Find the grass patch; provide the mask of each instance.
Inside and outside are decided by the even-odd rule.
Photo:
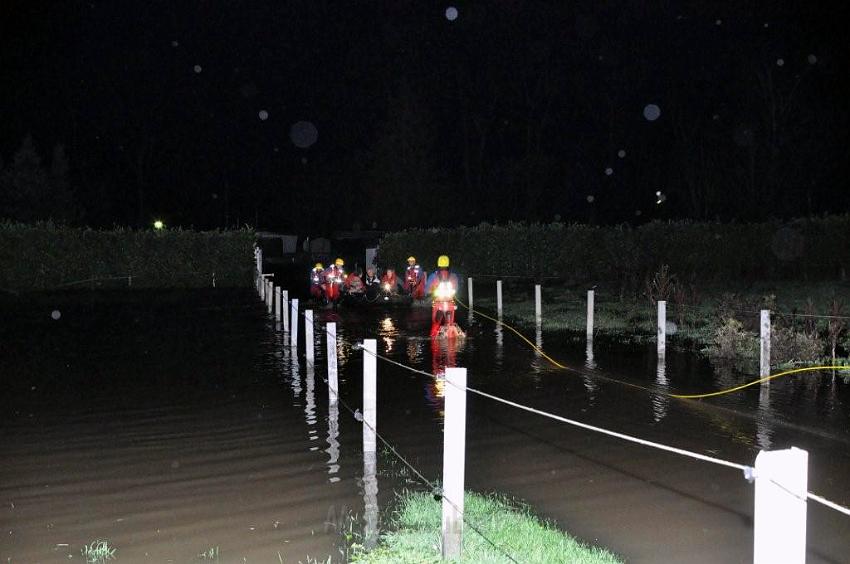
[[[115,558],[116,549],[109,546],[108,541],[106,540],[96,540],[81,549],[81,552],[87,564],[105,564],[107,561]]]
[[[770,309],[772,317],[772,364],[779,367],[800,363],[831,362],[834,347],[839,359],[850,356],[850,338],[845,320],[810,316],[849,315],[850,308],[844,309],[842,304],[850,304],[850,284],[839,282],[764,281],[747,286],[705,284],[700,286],[679,284],[667,298],[668,347],[697,351],[722,361],[753,361],[758,355],[759,309]],[[634,343],[655,342],[657,309],[645,293],[639,291],[623,293],[614,288],[598,287],[595,292],[594,335]],[[543,329],[547,331],[563,331],[575,333],[584,338],[586,319],[586,290],[557,285],[546,285],[543,290]],[[521,286],[506,286],[503,309],[505,321],[525,330],[535,327],[533,286],[529,283]],[[495,297],[476,295],[476,309],[492,315],[495,311]]]
[[[581,543],[559,530],[552,523],[536,518],[526,507],[499,495],[483,495],[467,492],[465,496],[465,514],[467,522],[471,523],[503,550],[498,550],[468,526],[464,528],[463,554],[460,563],[491,563],[512,562],[503,553],[508,552],[516,561],[545,563],[562,562],[594,564],[623,562],[619,558],[606,550]],[[371,551],[352,554],[351,561],[365,564],[441,562],[441,504],[429,493],[407,492],[399,496],[399,505],[390,521],[393,531],[382,535],[378,546]]]

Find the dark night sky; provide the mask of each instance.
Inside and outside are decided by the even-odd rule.
[[[69,182],[80,210],[76,222],[96,226],[145,224],[160,216],[169,224],[206,228],[240,224],[313,233],[349,227],[474,224],[484,220],[640,222],[656,218],[751,220],[848,211],[848,62],[847,19],[827,3],[683,2],[527,2],[516,0],[484,3],[265,1],[5,2],[2,9],[0,154],[7,170],[24,137],[30,133],[47,168],[55,145],[64,144],[70,165]],[[316,125],[319,139],[307,149],[295,146],[289,133],[294,123],[304,120]],[[643,117],[647,104],[657,104],[662,114],[653,122]],[[446,18],[449,6],[457,6],[457,19]]]

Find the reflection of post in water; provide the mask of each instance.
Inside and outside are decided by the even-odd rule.
[[[306,373],[305,410],[305,420],[308,426],[308,433],[310,441],[318,440],[318,433],[315,427],[316,421],[316,408],[314,390],[315,384],[314,367],[312,363],[307,363],[306,368]],[[319,447],[311,447],[311,450],[318,450]]]
[[[495,330],[496,340],[496,358],[500,365],[503,358],[504,350],[503,352],[504,336],[502,324],[502,317],[503,316],[499,315]]]
[[[339,409],[337,403],[336,402],[329,404],[328,417],[328,429],[327,442],[329,446],[325,451],[329,455],[328,464],[329,483],[339,482],[340,478],[333,475],[338,473],[340,468],[339,464],[340,444],[338,440],[339,432]]]
[[[438,414],[441,419],[444,414],[444,406],[445,368],[456,366],[456,358],[459,345],[464,341],[458,341],[454,339],[431,339],[432,369],[431,373],[436,377],[425,381],[425,399]]]
[[[375,451],[364,451],[363,456],[363,488],[364,510],[364,545],[367,549],[371,549],[375,547],[377,543],[379,534],[379,511],[377,495],[378,493],[378,485],[376,469],[376,465],[377,459]]]
[[[651,394],[652,407],[654,419],[656,423],[661,421],[666,415],[668,410],[670,400],[668,396],[663,394]],[[657,361],[657,373],[656,382],[659,387],[664,393],[668,388],[668,380],[666,376],[666,359],[664,355],[659,355]]]
[[[759,412],[756,421],[756,437],[757,443],[761,449],[768,450],[771,448],[773,431],[769,424],[770,418],[770,381],[760,384],[759,403]]]
[[[290,352],[291,380],[290,384],[296,400],[299,398],[302,390],[300,376],[300,370],[297,353],[297,349],[291,347]]]
[[[594,349],[593,336],[588,334],[586,344],[586,360],[585,365],[589,370],[594,370],[597,366],[594,359]]]

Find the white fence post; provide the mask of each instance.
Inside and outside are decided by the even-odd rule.
[[[469,277],[468,280],[468,307],[470,315],[472,315],[473,305],[473,278]]]
[[[464,498],[465,450],[466,405],[466,390],[467,374],[465,368],[446,368],[444,435],[443,468],[442,533],[443,559],[460,558],[462,549]]]
[[[281,307],[283,320],[283,328],[285,332],[289,330],[289,309],[288,290],[282,290],[282,303]]]
[[[291,319],[290,336],[291,338],[290,343],[292,347],[297,347],[298,337],[298,332],[299,322],[298,315],[299,309],[298,310],[299,299],[291,299]]]
[[[761,378],[770,375],[770,359],[771,337],[771,323],[769,310],[760,310],[760,370],[759,374]]]
[[[362,346],[364,350],[363,361],[363,448],[364,452],[370,451],[375,453],[376,447],[376,365],[376,356],[377,348],[375,339],[365,339]]]
[[[310,365],[314,364],[314,345],[313,314],[313,310],[305,310],[305,356],[306,360]]]
[[[503,311],[502,292],[502,281],[497,279],[496,284],[496,291],[497,311],[497,315],[500,319]]]
[[[377,428],[376,417],[376,373],[377,359],[375,355],[377,351],[376,339],[365,339],[363,343],[364,354],[363,359],[363,468],[364,512],[364,545],[367,549],[374,548],[378,539],[378,503],[377,496],[378,490],[376,466],[377,466],[376,441]]]
[[[282,294],[282,289],[278,286],[275,290],[275,317],[276,321],[281,322],[282,306],[282,300],[281,302]]]
[[[271,279],[267,281],[266,298],[266,303],[268,311],[271,314],[273,311],[273,305],[274,283]]]
[[[657,303],[658,308],[657,317],[657,350],[658,356],[664,356],[666,352],[666,324],[667,320],[666,315],[666,301],[660,299]]]
[[[536,283],[535,288],[535,320],[538,327],[542,322],[542,302],[541,285]]]
[[[805,564],[806,554],[807,470],[808,451],[793,447],[789,449],[774,451],[762,451],[756,456],[755,469],[754,546],[753,564],[770,564],[780,562],[787,564]]]
[[[587,295],[587,312],[586,335],[592,338],[593,334],[594,326],[594,290],[588,290]]]
[[[326,325],[326,351],[328,371],[329,403],[335,406],[338,401],[338,385],[336,332],[336,322],[328,322]]]

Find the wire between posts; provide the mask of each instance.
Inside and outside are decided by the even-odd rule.
[[[323,380],[334,393],[338,401],[354,418],[370,429],[388,450],[420,479],[419,480],[430,488],[432,492],[440,491],[440,497],[448,502],[461,516],[465,524],[495,549],[511,561],[518,564],[517,560],[503,548],[499,546],[489,538],[475,525],[467,520],[464,512],[433,483],[429,480],[416,468],[398,452],[396,448],[379,433],[375,428],[368,424],[358,410],[352,409],[341,397],[338,390],[331,387],[329,382],[323,378]],[[368,353],[368,351],[356,342],[351,346],[355,350],[361,350]],[[299,311],[299,316],[304,317],[306,323],[306,316]],[[405,368],[409,368],[402,364],[396,363]],[[316,326],[315,319],[311,323]],[[333,333],[335,340],[338,336]],[[327,326],[324,331],[327,332]]]
[[[541,410],[527,406],[466,386],[462,391],[470,392],[503,404],[564,423],[638,444],[711,463],[740,470],[744,473],[745,478],[749,480],[755,475],[753,467],[654,442],[573,420]],[[436,491],[435,485],[424,476],[397,452],[395,448],[372,427],[363,421],[392,453],[413,472],[424,483]],[[379,354],[370,352],[355,343],[353,348],[370,354],[383,361],[397,366],[411,372],[437,379],[435,374],[409,366]],[[807,492],[807,498],[841,513],[850,516],[850,509],[811,492]],[[779,373],[738,387],[738,389],[785,375],[789,373],[842,367],[808,367]],[[464,522],[497,549],[502,550],[491,541],[464,518]],[[340,400],[346,408],[356,419],[361,420],[354,411]],[[449,499],[445,498],[457,511],[458,507]],[[446,379],[445,381],[456,388],[458,387]],[[505,553],[508,558],[515,562],[509,555]]]
[[[850,508],[845,507],[815,494],[812,492],[807,492],[807,498],[846,515],[850,516]]]
[[[662,444],[587,424],[514,402],[467,386],[462,391],[470,392],[503,404],[561,422],[631,442],[682,455],[704,461],[740,470],[744,472],[750,472],[752,467],[733,462]],[[436,375],[412,368],[375,353],[375,357],[395,364],[413,372],[426,375],[437,380]],[[446,379],[445,381],[451,385],[457,387]]]

